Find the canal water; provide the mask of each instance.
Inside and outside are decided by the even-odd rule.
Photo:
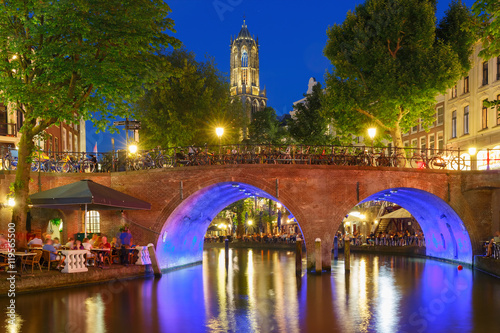
[[[6,327],[5,332],[93,333],[108,332],[368,332],[498,332],[500,325],[500,279],[466,268],[459,271],[455,265],[431,260],[382,255],[353,254],[350,274],[345,274],[343,260],[332,260],[332,272],[319,276],[303,274],[300,278],[295,276],[295,258],[292,252],[274,250],[238,249],[230,250],[230,260],[226,269],[224,249],[210,249],[204,251],[204,264],[167,273],[160,279],[153,278],[116,281],[104,284],[21,295],[16,298],[17,312],[22,321],[15,327]],[[3,310],[6,299],[0,298]]]

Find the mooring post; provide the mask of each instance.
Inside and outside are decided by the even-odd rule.
[[[336,235],[334,238],[334,259],[338,259],[338,238]]]
[[[151,259],[152,268],[154,273],[155,277],[161,277],[162,275],[161,271],[157,258],[154,246],[153,244],[148,244],[148,249],[149,255]]]
[[[226,268],[228,263],[229,257],[229,250],[228,252],[229,246],[229,241],[227,237],[225,240],[225,256]]]
[[[296,242],[296,275],[299,276],[302,274],[302,239],[299,237],[297,237]]]
[[[316,238],[315,243],[315,266],[316,274],[321,274],[322,270],[322,261],[321,244],[321,240],[320,238]]]
[[[350,238],[349,234],[346,233],[344,240],[344,256],[345,270],[346,272],[350,272]]]

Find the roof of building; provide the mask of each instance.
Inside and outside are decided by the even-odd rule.
[[[237,39],[253,39],[250,34],[247,28],[247,26],[244,19],[242,27],[238,35]]]

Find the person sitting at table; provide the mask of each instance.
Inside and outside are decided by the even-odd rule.
[[[111,242],[110,244],[112,248],[120,247],[119,246],[119,245],[117,241],[117,238],[115,237],[113,237]]]
[[[55,237],[53,241],[53,245],[58,251],[61,246],[59,239],[60,238]]]
[[[31,239],[28,243],[28,246],[36,245],[41,246],[43,245],[43,241],[35,235],[35,237]]]
[[[93,248],[88,238],[84,238],[82,242],[84,249],[88,251],[88,254],[86,256],[87,260],[93,258],[95,261],[95,256],[92,252],[91,254],[92,247]]]
[[[64,245],[68,248],[71,249],[74,247],[74,238],[69,238],[68,242]]]
[[[93,234],[93,235],[90,241],[89,240],[90,246],[91,244],[94,248],[95,246],[95,244],[94,244],[98,237],[98,235],[97,234]]]
[[[80,240],[77,239],[75,243],[71,249],[74,250],[85,250],[85,248]]]
[[[11,247],[10,244],[4,234],[0,234],[0,249],[3,250],[10,250]]]
[[[62,267],[65,257],[63,256],[58,255],[57,252],[56,248],[53,245],[53,241],[50,239],[48,239],[46,243],[43,247],[42,249],[50,252],[50,260],[60,260],[59,265],[58,263],[57,269],[63,268]]]
[[[100,243],[99,248],[104,249],[111,249],[111,244],[107,241],[107,237],[105,236],[104,235],[101,239],[101,245]]]
[[[99,235],[93,244],[92,243],[93,248],[100,248],[100,247],[102,243],[102,237],[100,236]]]
[[[46,233],[42,235],[44,239],[44,240],[46,244],[48,240],[52,240],[52,235],[47,233]]]

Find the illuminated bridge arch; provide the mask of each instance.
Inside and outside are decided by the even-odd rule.
[[[473,251],[469,234],[464,224],[458,215],[445,201],[433,194],[419,189],[411,188],[394,188],[375,193],[364,199],[361,203],[375,200],[391,202],[396,204],[404,208],[410,212],[420,225],[424,234],[426,249],[426,255],[432,257],[449,260],[468,263],[472,263],[473,255]]]
[[[247,183],[237,182],[220,182],[205,187],[192,194],[187,198],[169,215],[164,224],[157,242],[156,250],[159,263],[162,270],[178,267],[201,262],[202,258],[204,242],[204,236],[208,227],[217,214],[229,205],[237,201],[253,196],[261,197],[273,200],[279,202],[289,210],[293,215],[293,209],[290,210],[287,206],[287,199],[281,201],[263,190]]]

